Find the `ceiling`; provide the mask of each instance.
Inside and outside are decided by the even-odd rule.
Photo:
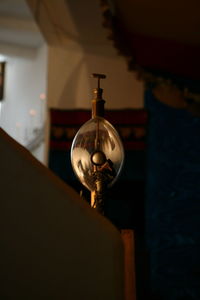
[[[131,57],[130,69],[141,68],[147,71],[153,72],[159,76],[161,74],[169,78],[176,77],[186,80],[199,81],[200,59],[199,60],[200,48],[200,0],[194,0],[187,1],[175,0],[161,1],[159,0],[111,0],[114,4],[115,10],[110,9],[115,19],[111,26],[114,33],[114,39],[121,53],[127,56]]]
[[[200,45],[200,0],[194,0],[185,1],[181,0],[170,0],[166,1],[154,0],[115,0],[118,14],[124,25],[130,32],[164,39],[168,39],[183,43],[196,45]]]
[[[187,1],[177,0],[170,0],[166,1],[154,0],[109,0],[108,3],[112,3],[111,8],[115,7],[114,12],[118,20],[118,26],[115,34],[123,34],[122,43],[125,36],[129,43],[120,45],[125,51],[132,55],[136,65],[138,65],[144,68],[167,72],[180,76],[184,76],[193,79],[199,79],[200,59],[199,60],[200,46],[200,0],[194,0]],[[43,35],[49,44],[54,44],[62,42],[65,48],[72,40],[79,43],[89,51],[91,44],[96,45],[96,49],[102,48],[106,45],[106,41],[108,34],[103,27],[103,12],[100,7],[100,3],[105,3],[107,0],[59,0],[55,1],[43,0],[0,0],[0,44],[7,44],[31,47],[36,47],[42,43],[43,39],[33,18],[32,14],[34,14]],[[130,47],[129,51],[126,50]]]
[[[27,5],[25,0],[0,0],[0,45],[15,45],[25,47],[38,47],[43,41],[42,36],[33,18],[29,8]]]
[[[123,25],[130,34],[137,34],[164,39],[173,40],[182,43],[194,45],[200,45],[200,0],[194,0],[187,1],[177,0],[170,0],[166,1],[154,0],[112,0],[116,8],[117,14]],[[42,41],[38,29],[28,6],[25,0],[0,0],[0,42],[10,42],[35,46]],[[97,17],[99,23],[101,20],[95,10],[97,5],[95,2],[100,3],[100,0],[93,1],[89,0],[83,1],[60,0],[58,1],[31,1],[34,2],[45,3],[55,8],[55,3],[58,7],[59,14],[59,2],[64,3],[70,12],[74,22],[78,25],[79,35],[89,37],[91,41],[95,39],[102,39],[102,35],[100,31],[97,23],[93,22],[94,17]],[[71,30],[71,25],[66,18],[65,22],[69,33]],[[56,11],[53,13],[58,16],[56,22],[60,23],[62,22]],[[92,22],[92,30],[87,29],[91,29],[90,24]],[[87,22],[90,18],[91,22]]]

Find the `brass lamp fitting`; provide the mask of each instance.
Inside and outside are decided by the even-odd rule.
[[[106,75],[102,74],[93,73],[92,76],[93,78],[97,78],[98,79],[97,86],[98,87],[93,90],[94,98],[92,100],[92,118],[99,117],[104,117],[104,106],[105,100],[102,99],[103,90],[104,89],[100,88],[100,80],[106,78]]]

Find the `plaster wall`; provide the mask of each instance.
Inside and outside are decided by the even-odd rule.
[[[142,82],[137,80],[135,73],[127,71],[127,66],[125,58],[119,56],[114,48],[110,45],[102,47],[102,54],[98,47],[98,51],[91,46],[90,51],[81,46],[77,43],[72,43],[68,48],[54,47],[50,47],[49,49],[48,96],[48,101],[49,107],[65,109],[84,108],[91,108],[92,89],[96,87],[97,81],[91,78],[91,73],[102,73],[107,75],[107,78],[101,82],[101,86],[104,90],[104,98],[106,101],[106,107],[114,109],[129,108],[143,108],[143,92],[144,88]]]

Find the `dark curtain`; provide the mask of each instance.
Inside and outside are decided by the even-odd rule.
[[[196,117],[186,110],[173,108],[158,101],[153,95],[151,89],[146,91],[145,100],[149,113],[148,155],[147,170],[146,203],[145,207],[146,223],[146,240],[148,249],[150,266],[150,289],[151,299],[169,300],[200,299],[200,191],[200,118]]]

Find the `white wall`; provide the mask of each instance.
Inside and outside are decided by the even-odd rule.
[[[65,18],[65,27],[58,19],[56,28],[59,33],[60,43],[60,47],[50,47],[49,52],[49,73],[48,84],[49,106],[63,108],[91,108],[92,89],[96,86],[96,80],[90,78],[91,73],[102,73],[107,75],[107,79],[101,82],[104,89],[104,96],[107,108],[139,108],[143,107],[143,95],[144,87],[141,81],[136,80],[134,72],[128,72],[128,66],[125,57],[118,55],[118,50],[114,48],[113,43],[106,37],[111,33],[102,26],[103,20],[102,13],[98,0],[89,0],[65,0],[67,10]]]
[[[46,94],[46,89],[47,81],[46,83],[47,71],[47,46],[44,44],[38,48],[29,48],[23,47],[21,52],[18,48],[10,50],[8,49],[4,49],[4,54],[6,58],[5,88],[4,99],[2,103],[0,119],[0,126],[11,136],[26,147],[34,137],[33,128],[41,128],[44,122],[44,113],[46,102],[46,100],[40,100],[40,94],[42,93]],[[41,145],[33,154],[42,161],[44,161],[44,145]],[[35,113],[35,117],[30,115],[31,109]]]
[[[106,101],[106,108],[139,108],[143,107],[143,93],[144,87],[141,81],[136,80],[134,72],[129,72],[125,58],[117,55],[116,50],[108,47],[108,55],[92,52],[94,53],[88,52],[77,44],[72,44],[74,45],[65,49],[62,48],[50,47],[49,52],[49,71],[48,84],[49,106],[56,108],[91,108],[92,89],[96,87],[96,80],[91,78],[90,77],[91,73],[102,73],[107,75],[106,79],[102,81],[101,85],[104,90],[104,98]],[[112,50],[113,55],[109,54]],[[106,50],[104,46],[104,52]]]

